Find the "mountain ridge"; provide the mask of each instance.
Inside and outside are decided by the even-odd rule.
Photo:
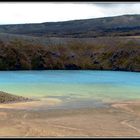
[[[125,15],[108,17],[94,18],[89,19],[73,20],[66,21],[52,22],[35,23],[17,24],[0,25],[0,32],[2,33],[21,34],[31,36],[36,36],[55,37],[89,37],[108,36],[127,36],[138,34],[140,35],[140,15],[136,14],[132,15]]]

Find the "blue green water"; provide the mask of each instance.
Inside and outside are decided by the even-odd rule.
[[[134,72],[127,72],[107,71],[103,71],[81,70],[73,70],[75,71],[67,70],[50,70],[46,71],[1,71],[0,74],[0,90],[3,91],[14,94],[18,95],[34,97],[58,97],[62,98],[72,99],[91,100],[89,99],[100,100],[104,101],[131,100],[140,99],[140,73]]]

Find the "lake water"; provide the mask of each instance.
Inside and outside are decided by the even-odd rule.
[[[140,99],[140,73],[136,72],[130,72],[108,71],[103,71],[81,70],[47,70],[45,71],[1,71],[0,74],[0,90],[6,92],[18,95],[26,96],[31,97],[49,97],[60,98],[63,100],[76,101],[78,104],[78,101],[87,101],[86,104],[88,103],[90,107],[92,100],[107,102],[112,101],[135,100]]]

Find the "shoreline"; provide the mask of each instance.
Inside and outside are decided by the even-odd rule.
[[[102,71],[117,72],[129,72],[136,73],[140,73],[140,71],[135,70],[137,71],[134,70],[130,71],[131,70],[120,70],[106,69],[53,69],[53,71],[64,71],[62,70],[69,71],[86,71],[84,70],[89,71]],[[52,69],[38,69],[40,70],[36,69],[28,69],[30,70],[24,69],[20,69],[14,70],[16,69],[12,70],[0,70],[0,72],[16,72],[14,71],[18,72],[19,70],[19,72],[24,71],[52,71]]]
[[[32,107],[36,107],[41,105],[48,106],[46,105],[54,106],[59,104],[63,104],[63,102],[60,98],[52,97],[42,97],[34,99],[33,99],[26,97],[19,96],[19,97],[24,98],[26,99],[24,100],[14,101],[2,103],[0,103],[0,109],[3,108],[10,108],[21,109],[21,107],[25,108]],[[100,101],[106,104],[110,107],[124,109],[131,111],[128,108],[132,106],[140,106],[140,100],[128,100],[124,101],[104,101],[106,102]],[[16,96],[14,95],[10,94],[13,96]],[[103,106],[100,108],[104,108]],[[97,105],[96,108],[98,108]],[[72,109],[74,108],[69,108]],[[91,108],[93,108],[92,106]],[[68,109],[67,107],[66,109]],[[94,103],[94,100],[93,101]],[[82,107],[81,108],[82,110]]]
[[[24,101],[20,101],[8,103],[4,103],[2,104],[1,102],[0,107],[1,110],[2,108],[5,109],[20,109],[18,110],[23,109],[33,109],[37,107],[44,106],[46,105],[46,107],[49,106],[53,106],[58,104],[62,102],[62,101],[56,98],[46,98],[45,100],[41,99],[35,100]]]
[[[47,98],[36,101],[24,102],[13,103],[9,104],[0,104],[0,137],[58,137],[109,137],[123,137],[121,136],[127,137],[127,136],[131,137],[140,136],[140,100],[127,101],[109,102],[109,107],[93,108],[91,105],[91,108],[87,107],[87,108],[76,108],[61,109],[53,108],[55,109],[50,109],[47,107],[60,105],[64,102],[57,98]],[[44,107],[44,110],[41,108]]]

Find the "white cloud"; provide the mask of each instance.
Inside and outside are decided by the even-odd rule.
[[[104,16],[113,16],[118,15],[133,14],[140,14],[140,3],[135,3],[137,2],[133,3],[129,3],[131,2],[127,3],[122,3],[114,4],[110,5],[109,3],[109,6],[106,4],[105,3],[103,8],[102,9],[103,14],[104,12]],[[99,7],[99,4],[98,5]]]
[[[103,15],[102,14],[99,9],[101,8],[93,5],[94,6],[92,6],[88,4],[84,4],[64,3],[49,3],[45,2],[47,3],[0,3],[0,21],[1,25],[3,23],[26,23],[42,22],[55,21],[62,21],[76,19],[80,19],[97,17],[101,15]]]
[[[5,24],[24,23],[38,23],[43,22],[58,21],[62,21],[78,19],[83,19],[101,17],[112,16],[116,15],[131,14],[140,14],[140,3],[113,3],[91,3],[87,2],[82,3],[78,2],[77,3],[71,2],[64,2],[66,3],[60,2],[39,2],[33,2],[29,3],[25,2],[1,2],[0,5],[0,24]]]

